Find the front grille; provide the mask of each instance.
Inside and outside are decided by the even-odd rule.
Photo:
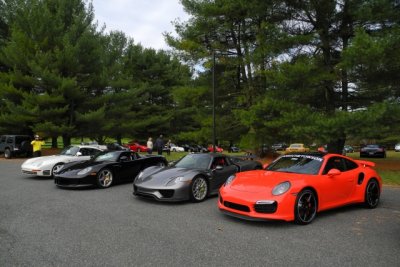
[[[272,204],[255,204],[254,206],[254,210],[259,213],[272,213],[276,212],[277,208],[277,202],[273,202]]]
[[[237,210],[246,212],[250,212],[250,208],[247,206],[235,203],[230,202],[228,201],[224,201],[224,206],[229,208]]]

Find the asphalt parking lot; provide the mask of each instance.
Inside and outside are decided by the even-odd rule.
[[[400,187],[384,187],[380,204],[377,209],[368,210],[358,206],[351,206],[321,213],[311,225],[300,226],[284,222],[249,222],[225,216],[218,211],[215,197],[198,204],[186,203],[169,204],[139,199],[133,196],[131,184],[118,185],[105,190],[93,189],[66,190],[57,188],[51,179],[26,176],[20,173],[21,159],[4,160],[0,159],[0,266],[286,266],[291,265],[310,266],[400,266]]]

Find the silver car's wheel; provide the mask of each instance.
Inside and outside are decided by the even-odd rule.
[[[110,169],[102,169],[102,170],[98,172],[96,181],[99,188],[107,188],[111,186],[113,182],[113,175]]]
[[[295,223],[303,225],[311,223],[315,217],[317,212],[317,200],[315,195],[313,191],[308,189],[304,189],[306,190],[301,191],[297,196],[295,204]]]
[[[380,191],[378,182],[374,179],[371,179],[368,183],[366,187],[365,194],[365,206],[368,208],[373,209],[371,208],[376,208],[379,202],[380,196]]]
[[[56,164],[52,169],[52,173],[51,173],[54,177],[54,173],[56,173],[62,169],[63,165],[62,163],[60,163]]]
[[[207,182],[204,177],[196,177],[192,182],[190,190],[191,196],[190,196],[192,201],[196,202],[200,202],[204,200],[206,197],[208,193],[208,186]]]

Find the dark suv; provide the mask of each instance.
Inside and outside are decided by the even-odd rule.
[[[26,135],[1,135],[0,138],[0,154],[4,152],[4,156],[7,160],[14,156],[19,155],[24,155],[29,157],[32,156],[32,147],[31,143],[32,139],[30,136]]]

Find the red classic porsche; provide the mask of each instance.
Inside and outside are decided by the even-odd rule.
[[[127,146],[131,151],[140,152],[147,152],[147,146],[139,144],[140,143],[135,142],[133,143],[131,143],[127,144]]]
[[[298,224],[307,224],[312,222],[318,212],[329,209],[353,203],[363,203],[368,208],[374,208],[378,206],[382,185],[382,179],[373,168],[375,164],[369,161],[355,160],[348,157],[336,154],[326,154],[318,153],[303,153],[284,155],[275,160],[263,170],[238,173],[229,177],[219,191],[219,197],[218,206],[221,211],[229,215],[249,220],[276,220],[293,221]]]

